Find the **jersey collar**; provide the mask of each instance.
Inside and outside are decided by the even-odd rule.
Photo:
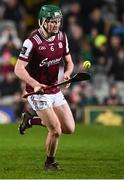
[[[50,38],[46,38],[43,33],[41,29],[39,27],[38,31],[43,39],[49,42],[50,42],[54,41],[55,37],[56,36],[51,36]]]

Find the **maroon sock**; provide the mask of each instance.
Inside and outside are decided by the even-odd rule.
[[[29,124],[32,125],[38,125],[45,126],[42,124],[42,120],[37,116],[33,116],[35,117],[31,117],[33,118],[29,120]]]

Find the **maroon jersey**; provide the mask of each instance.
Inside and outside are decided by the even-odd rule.
[[[65,56],[70,53],[69,52],[67,37],[66,37],[65,33],[64,33],[60,31],[57,35],[53,36],[47,40],[42,37],[44,36],[41,35],[39,30],[35,30],[29,37],[29,38],[24,41],[22,49],[19,56],[19,59],[24,61],[28,62],[28,66],[27,64],[26,69],[30,75],[32,77],[42,84],[50,85],[54,84],[58,82],[58,77],[59,67],[60,61],[63,59],[61,58]],[[56,93],[60,91],[60,89],[58,88],[53,88],[50,90],[45,92],[48,94]],[[26,84],[26,90],[27,92],[31,92],[34,90],[33,89],[30,85]]]

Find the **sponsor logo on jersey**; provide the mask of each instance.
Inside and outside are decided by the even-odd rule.
[[[41,67],[47,64],[47,62],[48,58],[44,58],[46,59],[43,59],[39,65]]]
[[[41,67],[45,65],[48,67],[52,65],[58,64],[61,60],[61,58],[54,59],[49,61],[48,60],[47,62],[48,58],[44,58],[46,59],[43,59],[39,65]]]

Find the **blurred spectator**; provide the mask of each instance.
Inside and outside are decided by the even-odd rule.
[[[18,34],[15,24],[11,21],[1,21],[0,28],[0,49],[9,42],[11,41],[14,46],[16,49],[20,49],[21,47],[21,43],[22,45],[20,38],[19,39]]]
[[[95,58],[94,58],[90,44],[87,38],[85,37],[83,37],[81,44],[80,57],[82,58],[80,59],[81,61],[84,60],[82,61],[89,60],[90,60],[91,64],[94,65],[95,63]]]
[[[96,29],[99,35],[100,34],[104,34],[105,30],[105,23],[102,17],[102,12],[100,8],[97,8],[93,9],[93,10],[90,14],[89,18],[84,26],[83,26],[86,33],[91,33],[92,29]]]
[[[10,0],[12,1],[7,0],[5,1],[4,1],[2,6],[1,7],[2,12],[1,15],[1,19],[6,20],[10,20],[16,23],[18,29],[21,34],[23,32],[24,33],[26,29],[26,25],[24,19],[26,16],[26,12],[24,8],[24,6],[22,6],[19,0]]]
[[[112,37],[111,35],[109,42],[107,50],[108,56],[110,58],[113,60],[117,55],[118,50],[121,46],[121,38],[117,35],[113,35]]]
[[[82,25],[82,18],[79,18],[83,16],[82,11],[82,6],[80,5],[80,1],[74,0],[71,1],[70,3],[69,1],[64,4],[63,3],[61,4],[64,16],[63,21],[64,21],[63,26],[64,31],[67,32],[70,25],[71,24],[73,23],[76,24]]]
[[[81,59],[80,55],[81,49],[81,45],[83,37],[83,31],[80,25],[73,23],[69,26],[69,28],[68,37],[70,50],[73,60],[74,64],[78,64],[76,63]]]
[[[22,44],[17,32],[16,27],[13,22],[9,21],[5,21],[7,22],[1,22],[0,41],[0,58],[1,70],[3,73],[4,74],[8,72],[9,70],[13,68],[16,62],[17,56],[18,58],[19,51],[21,47],[21,43]]]
[[[110,88],[109,96],[104,99],[104,104],[107,105],[121,105],[121,96],[120,98],[118,88],[116,84],[113,84]]]
[[[118,20],[123,21],[124,21],[124,1],[122,0],[118,0],[120,1],[116,0],[117,12],[117,16]]]
[[[94,65],[92,69],[93,69],[94,75],[102,75],[107,76],[109,70],[111,65],[111,61],[108,61],[110,60],[104,57],[105,56],[100,56],[100,57],[96,59],[96,65]]]
[[[16,117],[20,117],[21,115],[22,109],[24,105],[24,103],[22,101],[21,95],[22,93],[20,81],[16,78],[13,72],[8,72],[4,77],[2,81],[0,81],[0,106],[9,106],[14,108],[16,113]]]
[[[124,38],[124,25],[121,21],[117,21],[111,28],[111,34],[113,35],[117,35]]]
[[[93,105],[97,105],[98,104],[98,100],[94,93],[94,90],[91,84],[87,83],[83,88],[81,101],[80,104],[82,106]]]
[[[0,86],[0,94],[2,97],[15,95],[15,94],[20,92],[21,93],[20,81],[15,77],[14,73],[10,71],[10,72],[7,73],[4,77],[3,81],[1,81]]]
[[[109,75],[113,76],[114,80],[117,81],[124,81],[124,47],[122,47],[118,50],[117,54],[118,55],[114,57],[111,67],[109,73]]]

